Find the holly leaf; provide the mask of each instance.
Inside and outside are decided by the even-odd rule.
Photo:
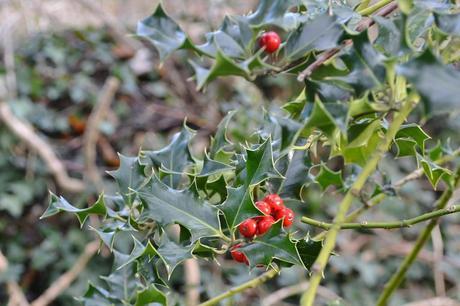
[[[310,269],[316,260],[322,248],[322,242],[313,240],[308,237],[307,238],[301,239],[296,243],[296,247],[300,257],[304,265],[307,270],[311,270]]]
[[[60,212],[67,212],[74,213],[77,217],[82,227],[89,215],[100,215],[105,217],[107,214],[107,210],[104,203],[103,195],[101,194],[96,202],[90,207],[81,209],[76,207],[71,204],[64,198],[62,196],[58,197],[54,193],[50,192],[50,202],[48,207],[42,215],[40,219],[46,218],[54,215]]]
[[[423,54],[418,57],[413,59],[406,63],[397,67],[397,73],[406,77],[418,91],[422,97],[428,104],[429,108],[436,112],[445,111],[449,111],[458,105],[458,98],[460,95],[460,86],[458,86],[460,77],[460,73],[454,69],[444,65],[427,49]]]
[[[401,126],[397,133],[395,137],[396,139],[401,138],[410,139],[414,141],[422,151],[423,153],[425,150],[425,141],[432,138],[418,125],[414,123],[411,124],[409,124]]]
[[[190,141],[195,136],[195,132],[184,125],[183,129],[179,133],[175,134],[170,144],[162,149],[155,151],[142,151],[143,161],[148,164],[152,164],[157,167],[162,169],[165,175],[164,179],[162,181],[171,187],[176,188],[181,180],[182,173],[186,166],[193,162],[193,160],[189,148]]]
[[[344,183],[343,182],[342,175],[341,171],[334,171],[328,168],[326,164],[322,163],[320,165],[320,169],[319,173],[315,176],[315,182],[319,184],[324,192],[328,187],[332,185],[338,188],[342,188]]]
[[[235,168],[232,167],[232,166],[225,164],[215,160],[210,159],[208,155],[206,154],[205,154],[203,162],[203,166],[198,176],[202,177],[206,177],[217,174],[221,174],[225,172],[227,172]]]
[[[184,48],[192,48],[193,44],[189,40],[186,35],[173,19],[168,16],[160,3],[152,15],[138,22],[136,34],[139,36],[144,38],[152,44],[157,49],[161,62],[175,51]]]
[[[231,144],[226,135],[226,133],[229,123],[232,118],[236,113],[236,111],[230,111],[222,120],[217,127],[217,130],[213,137],[212,137],[210,149],[210,153],[209,154],[212,159],[216,158],[217,153],[228,148]]]
[[[192,251],[196,245],[192,244],[187,246],[187,245],[178,244],[171,240],[169,238],[166,234],[163,234],[161,238],[160,244],[157,249],[157,251],[165,265],[167,269],[169,277],[177,266],[184,261],[189,258],[193,258]]]
[[[140,164],[138,157],[129,157],[119,154],[120,164],[119,168],[114,171],[109,171],[108,174],[112,176],[116,181],[118,185],[120,193],[127,204],[131,206],[134,200],[135,195],[134,191],[138,190],[146,180],[146,177],[144,172],[145,166]]]
[[[378,35],[375,43],[384,50],[386,54],[390,56],[394,56],[398,57],[406,54],[411,52],[411,48],[407,44],[405,28],[406,26],[406,18],[404,14],[402,14],[395,18],[390,19],[379,16],[374,16],[373,18],[379,28],[379,35]]]
[[[417,145],[417,142],[410,138],[399,138],[394,140],[397,147],[397,157],[415,156],[417,151],[416,149]]]
[[[346,126],[347,110],[347,105],[340,103],[323,103],[317,98],[314,103],[306,103],[309,104],[313,104],[313,108],[309,116],[304,128],[303,134],[306,136],[310,134],[313,129],[318,129],[324,133],[329,139],[333,139],[338,128],[344,132]]]
[[[261,264],[265,266],[270,266],[274,260],[289,265],[298,265],[307,269],[301,258],[296,246],[297,241],[293,240],[290,236],[282,230],[282,222],[279,221],[274,223],[267,233],[262,236],[256,238],[252,242],[241,247],[241,250],[247,257],[251,268]]]
[[[149,183],[147,184],[138,191],[138,195],[144,206],[144,209],[141,214],[140,220],[153,220],[163,227],[175,223],[182,225],[190,231],[192,235],[192,242],[204,237],[222,237],[223,233],[221,231],[217,208],[204,201],[195,198],[190,192],[185,190],[180,191],[170,188],[164,184],[154,175]]]
[[[150,285],[147,287],[137,291],[136,294],[136,300],[134,305],[137,306],[141,306],[152,305],[152,303],[157,303],[161,305],[167,305],[167,298],[165,294],[159,290],[157,289],[155,285]]]
[[[434,13],[435,22],[437,27],[443,32],[449,35],[460,36],[460,13],[454,14],[446,14]]]
[[[440,166],[428,159],[417,153],[416,155],[417,159],[418,165],[422,167],[425,174],[425,175],[435,190],[436,190],[438,184],[441,179],[441,178],[446,177],[446,178],[452,176],[452,172],[448,169]]]
[[[312,51],[320,51],[336,47],[343,32],[343,28],[337,21],[335,16],[329,16],[328,14],[324,14],[318,16],[312,20],[303,24],[297,29],[291,33],[287,39],[284,49],[285,56],[291,61],[294,61],[305,56]]]
[[[259,184],[265,180],[270,177],[275,177],[279,176],[275,168],[274,164],[272,148],[271,138],[267,138],[266,140],[255,149],[247,149],[246,174],[246,186],[250,186],[254,185]]]
[[[251,196],[252,188],[245,185],[242,185],[236,188],[228,187],[227,192],[228,195],[224,203],[218,207],[223,211],[229,229],[232,231],[242,222],[247,219],[260,215],[261,215],[260,211],[254,206]]]
[[[303,3],[302,1],[296,0],[260,0],[258,5],[254,12],[246,17],[248,21],[253,27],[258,28],[273,26],[279,27],[286,31],[292,30],[297,27],[298,23],[296,14],[290,12],[290,9]]]

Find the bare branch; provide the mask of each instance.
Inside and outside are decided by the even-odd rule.
[[[52,283],[46,291],[35,300],[31,304],[31,306],[45,306],[51,303],[55,299],[66,289],[70,286],[70,285],[79,275],[85,268],[89,261],[97,251],[99,248],[99,241],[93,241],[87,244],[83,252],[77,260],[72,268],[62,275]]]
[[[12,281],[8,281],[6,285],[7,286],[7,290],[10,297],[9,301],[7,305],[10,306],[29,306],[29,304],[20,287],[17,283]],[[8,260],[3,254],[0,250],[0,273],[2,273],[6,271],[9,265]]]

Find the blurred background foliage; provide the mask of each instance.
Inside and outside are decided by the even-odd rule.
[[[136,155],[139,149],[159,149],[180,129],[186,117],[189,126],[200,131],[194,142],[194,154],[201,155],[219,121],[229,110],[240,109],[230,125],[230,138],[242,140],[252,133],[263,116],[262,108],[280,112],[279,105],[292,99],[299,93],[300,87],[294,77],[282,76],[260,78],[253,84],[239,78],[227,78],[211,83],[204,93],[196,92],[195,83],[188,80],[192,74],[185,55],[178,54],[160,66],[155,51],[138,42],[135,51],[125,46],[114,31],[113,21],[126,27],[131,33],[136,21],[150,13],[156,5],[155,1],[100,1],[88,7],[88,1],[1,1],[3,43],[14,41],[15,92],[8,83],[8,68],[2,60],[0,67],[0,92],[15,115],[33,125],[37,133],[48,141],[73,177],[85,179],[83,140],[87,121],[108,76],[116,76],[121,82],[109,112],[99,126],[100,136],[97,142],[97,166],[100,173],[116,168],[119,163],[116,151],[126,155]],[[97,191],[90,183],[82,194],[70,193],[56,185],[43,161],[1,123],[0,128],[0,249],[9,261],[8,271],[0,274],[0,305],[6,305],[7,297],[5,283],[9,280],[17,281],[30,301],[36,298],[60,275],[71,268],[93,236],[90,231],[80,231],[78,221],[69,214],[39,222],[39,217],[47,206],[49,189],[83,206],[94,201]],[[340,256],[333,257],[323,286],[329,288],[319,295],[327,299],[336,294],[355,305],[371,305],[384,284],[410,249],[422,224],[408,229],[389,231],[345,231],[339,236],[338,245]],[[394,305],[435,296],[433,266],[440,270],[445,280],[448,296],[459,299],[460,260],[457,255],[460,251],[460,218],[459,214],[445,217],[440,230],[445,256],[437,257],[431,245],[422,252],[418,262],[410,269],[407,279],[393,301]],[[168,0],[165,7],[196,41],[203,40],[201,34],[214,28],[225,14],[245,12],[253,8],[255,1]],[[436,196],[426,179],[408,183],[401,192],[404,205],[398,199],[388,198],[379,211],[369,211],[362,220],[380,220],[401,219],[418,215],[431,206]],[[200,262],[202,290],[213,296],[223,291],[224,285],[237,284],[256,276],[258,271],[248,276],[246,267],[234,265],[228,258],[220,258],[220,266],[213,262]],[[74,297],[83,295],[89,280],[99,284],[98,276],[107,274],[112,263],[108,252],[103,251],[93,257],[86,268],[52,305],[79,305]],[[452,142],[454,149],[459,144],[460,112],[459,108],[442,113],[418,113],[424,120],[423,129],[434,138]],[[265,296],[264,305],[269,305],[268,295],[284,286],[299,286],[304,280],[304,273],[294,266],[265,285],[235,296],[230,305],[260,305],[259,296]],[[333,216],[336,200],[333,193],[325,193],[315,185],[304,190],[305,203],[298,203],[296,213],[328,220]],[[402,158],[396,163],[384,161],[379,169],[395,181],[414,168],[415,160]],[[177,292],[183,292],[183,270],[178,268],[171,279]],[[113,181],[104,176],[104,190],[114,190]],[[317,230],[299,222],[295,225],[313,232]],[[295,296],[281,304],[296,304],[299,298]],[[99,17],[95,7],[106,13]]]

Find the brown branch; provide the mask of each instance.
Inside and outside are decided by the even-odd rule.
[[[82,192],[85,188],[85,184],[81,180],[69,177],[66,169],[63,163],[56,155],[48,143],[35,133],[34,129],[30,124],[19,119],[12,113],[6,102],[0,102],[0,118],[13,133],[27,144],[31,148],[36,151],[44,161],[60,187],[71,192]]]
[[[332,58],[336,55],[346,47],[352,44],[352,40],[345,40],[340,46],[326,51],[320,54],[317,59],[299,74],[297,80],[300,82],[302,82],[307,78],[318,68],[322,65],[327,61]],[[376,16],[380,16],[384,17],[389,15],[398,8],[397,3],[391,3],[383,8],[374,15]],[[362,32],[367,29],[375,23],[371,18],[366,18],[358,24],[356,28],[357,32]]]
[[[96,147],[99,134],[99,127],[100,123],[108,112],[116,92],[119,88],[120,82],[116,77],[109,77],[106,81],[99,95],[96,106],[93,109],[88,119],[84,137],[83,145],[85,161],[85,168],[88,179],[94,184],[99,191],[101,191],[103,187],[102,178],[98,170],[96,163]]]
[[[97,251],[99,248],[99,241],[93,241],[87,244],[83,252],[72,267],[68,271],[63,274],[50,285],[48,289],[44,292],[36,299],[31,303],[31,306],[45,306],[49,304],[54,300],[66,289],[70,286],[70,285],[79,275],[85,268],[89,261]]]
[[[16,282],[12,281],[8,281],[6,284],[8,293],[10,297],[7,305],[10,306],[29,306],[29,304],[20,287]],[[9,264],[8,259],[4,256],[2,252],[0,250],[0,273],[2,273],[6,272]]]
[[[433,268],[435,287],[435,291],[437,296],[446,296],[446,291],[444,274],[441,267],[442,260],[444,247],[443,243],[443,239],[441,233],[439,225],[436,225],[431,234],[431,237],[433,245],[433,256],[434,254],[433,263]]]
[[[185,304],[188,306],[194,306],[199,304],[200,300],[200,293],[199,289],[200,283],[200,270],[198,262],[195,258],[186,260],[184,263],[186,293],[185,291]]]

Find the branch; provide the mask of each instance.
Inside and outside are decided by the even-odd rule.
[[[187,259],[184,263],[184,270],[186,287],[185,298],[187,306],[194,306],[199,304],[200,293],[199,289],[200,283],[200,268],[197,259],[193,258]]]
[[[99,241],[94,241],[87,244],[83,252],[77,260],[70,270],[63,274],[51,284],[47,290],[31,303],[31,306],[45,306],[49,304],[54,300],[66,289],[70,286],[70,285],[79,275],[85,268],[89,261],[97,251],[99,248]]]
[[[233,288],[224,293],[217,296],[205,302],[198,305],[199,306],[208,306],[215,305],[222,300],[234,295],[247,289],[256,287],[261,284],[273,278],[278,274],[278,270],[271,269],[258,277],[251,280],[239,286]]]
[[[427,241],[430,237],[432,231],[438,222],[438,218],[430,220],[430,222],[419,236],[416,241],[412,250],[405,258],[394,275],[391,278],[385,285],[384,289],[379,298],[376,304],[378,306],[386,306],[389,299],[394,292],[399,286],[403,280],[407,271],[416,259],[419,253]],[[436,207],[438,210],[446,207],[453,194],[453,188],[449,188],[444,191],[442,195],[438,201]],[[458,186],[460,177],[460,168],[458,168],[456,174],[454,186]]]
[[[304,291],[309,287],[309,282],[305,281],[291,286],[282,288],[274,292],[266,297],[262,300],[261,305],[264,306],[278,305],[279,301],[291,296],[299,294]],[[323,286],[319,286],[318,291],[318,295],[328,300],[336,300],[341,299],[336,293],[329,289]]]
[[[334,223],[326,235],[325,241],[320,253],[313,266],[313,274],[310,280],[311,285],[302,297],[301,302],[301,306],[309,306],[313,305],[317,289],[330,256],[335,246],[338,233],[345,220],[347,212],[352,204],[353,194],[359,194],[368,178],[375,170],[378,163],[387,151],[401,125],[403,124],[413,108],[416,104],[408,98],[403,104],[400,111],[394,118],[388,129],[384,139],[382,139],[367,163],[364,167],[354,183],[343,199],[339,206],[339,209],[335,218]]]
[[[116,92],[119,88],[120,82],[116,77],[109,77],[106,81],[98,97],[97,104],[93,109],[88,119],[87,125],[84,136],[83,145],[84,152],[86,173],[91,182],[96,185],[97,189],[100,190],[103,188],[102,179],[96,164],[96,146],[99,135],[99,126],[104,117],[108,112]]]
[[[317,59],[299,74],[297,78],[298,82],[302,82],[313,73],[313,72],[327,61],[336,55],[347,46],[352,44],[352,40],[345,40],[339,47],[331,49],[320,54]],[[374,5],[358,13],[362,15],[368,15],[374,12],[392,1],[386,0],[382,0]],[[392,3],[384,8],[374,15],[378,16],[386,16],[392,13],[398,7],[397,3]],[[374,24],[374,22],[371,18],[370,20],[365,20],[359,23],[356,28],[358,32],[362,32]]]
[[[33,127],[29,124],[17,118],[11,111],[6,102],[0,102],[0,118],[15,135],[27,143],[28,146],[37,152],[44,161],[60,187],[71,192],[80,192],[85,189],[85,185],[81,180],[69,177],[66,168],[60,159],[56,155],[48,143],[35,133]]]
[[[368,222],[364,221],[359,223],[343,223],[339,229],[377,229],[375,228],[390,229],[410,227],[413,225],[445,215],[451,214],[455,213],[460,212],[460,205],[454,206],[449,207],[437,210],[409,219],[399,221],[387,222]],[[302,217],[301,222],[314,226],[319,227],[323,229],[328,230],[332,228],[333,224],[315,220],[307,217]]]
[[[8,306],[29,306],[29,304],[20,287],[16,282],[12,281],[7,281],[6,286],[7,286],[7,290],[10,297],[8,304]],[[4,256],[2,252],[0,250],[0,273],[2,273],[6,272],[9,264],[8,259]]]

